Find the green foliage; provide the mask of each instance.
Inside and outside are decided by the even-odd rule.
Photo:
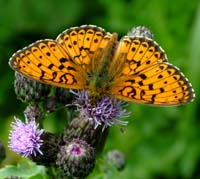
[[[0,170],[0,178],[2,179],[8,177],[18,177],[24,179],[47,179],[47,176],[45,174],[45,167],[37,165],[34,163],[27,160],[25,160],[16,166],[12,165],[8,165]]]
[[[199,45],[200,37],[200,4],[198,0],[189,1],[185,0],[162,1],[158,0],[146,1],[148,0],[101,0],[93,1],[87,0],[83,1],[79,0],[68,1],[64,0],[51,1],[45,0],[41,1],[37,0],[33,1],[12,0],[6,1],[0,0],[0,90],[0,118],[1,126],[0,139],[7,145],[6,139],[8,134],[10,118],[15,115],[22,116],[25,105],[16,99],[13,86],[14,72],[8,67],[8,60],[12,53],[33,42],[40,39],[49,38],[55,39],[58,34],[67,28],[84,24],[94,24],[102,27],[111,32],[118,32],[120,37],[126,34],[131,27],[139,25],[144,25],[150,28],[153,32],[156,40],[165,50],[169,58],[169,62],[179,67],[189,79],[193,85],[196,94],[196,98],[194,102],[185,106],[165,108],[131,104],[128,110],[133,112],[129,120],[128,127],[124,127],[125,132],[122,134],[117,126],[112,127],[111,132],[107,141],[105,150],[117,148],[124,152],[127,158],[127,167],[121,173],[117,172],[113,172],[112,178],[118,179],[123,178],[149,179],[164,178],[199,178],[200,176],[198,169],[200,165],[200,144],[199,140],[200,132],[199,113],[198,108],[199,104],[200,82],[199,78],[200,74],[200,67],[199,63],[200,55]],[[15,166],[8,166],[0,170],[0,178],[7,176],[2,174],[5,172],[10,175],[23,170],[22,174],[27,176],[31,173],[31,177],[40,178],[39,173],[45,169],[26,162],[26,165]],[[55,131],[59,131],[56,127],[59,120],[56,117],[52,116],[56,122],[52,126],[52,120],[46,121],[48,127]],[[15,163],[18,158],[12,154],[9,159],[4,162],[2,166]],[[98,163],[96,169],[91,178],[106,178],[106,174],[99,177]]]

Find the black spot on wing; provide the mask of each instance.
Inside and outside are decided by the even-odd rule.
[[[144,74],[140,74],[139,77],[141,77],[143,80],[147,78],[148,77]]]
[[[67,62],[67,59],[65,58],[61,58],[59,61],[62,63]]]

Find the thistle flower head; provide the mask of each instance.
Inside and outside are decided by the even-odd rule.
[[[31,155],[37,156],[36,155],[37,153],[42,154],[40,147],[41,146],[43,142],[40,137],[43,132],[43,130],[36,129],[38,128],[38,124],[36,124],[35,120],[32,119],[31,121],[28,121],[27,118],[24,124],[20,119],[16,118],[15,117],[15,121],[11,123],[11,131],[9,135],[9,146],[11,150],[23,156],[23,157],[27,157]]]
[[[95,121],[95,128],[96,128],[100,125],[104,125],[103,129],[114,124],[118,124],[125,125],[127,124],[127,122],[121,121],[119,119],[120,117],[124,117],[128,116],[128,114],[125,109],[122,109],[122,102],[116,99],[117,98],[112,98],[108,96],[105,95],[100,98],[94,105],[92,102],[92,101],[89,96],[89,92],[87,91],[77,91],[79,92],[75,93],[77,96],[75,103],[76,105],[77,103],[78,108],[82,115],[86,115],[89,119]]]
[[[84,141],[79,139],[74,139],[70,141],[65,141],[65,145],[64,145],[60,147],[60,151],[57,156],[57,160],[56,163],[59,169],[60,173],[60,177],[67,177],[71,179],[82,179],[89,175],[89,173],[91,173],[94,168],[95,164],[95,153],[94,148]]]

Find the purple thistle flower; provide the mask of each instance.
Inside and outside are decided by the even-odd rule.
[[[114,124],[126,125],[128,123],[127,122],[119,120],[120,117],[126,117],[130,114],[124,109],[122,109],[123,102],[118,100],[119,99],[109,97],[105,95],[100,98],[101,99],[94,104],[93,104],[89,96],[89,92],[87,91],[78,91],[76,94],[73,90],[73,92],[77,97],[75,102],[73,103],[76,104],[78,106],[78,110],[80,111],[82,115],[88,115],[86,116],[90,119],[88,120],[94,120],[95,124],[95,129],[100,125],[104,125],[103,128],[103,129]]]
[[[38,128],[38,123],[37,125],[35,121],[33,118],[30,122],[26,119],[25,123],[24,123],[19,119],[15,117],[15,121],[11,123],[11,131],[9,135],[9,148],[13,151],[23,156],[24,157],[28,157],[31,155],[37,156],[35,155],[38,153],[42,155],[40,148],[41,144],[42,146],[43,140],[40,138],[43,132],[43,130],[36,129]]]

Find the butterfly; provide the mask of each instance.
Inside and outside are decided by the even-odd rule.
[[[139,35],[131,36],[123,36],[119,42],[117,33],[110,33],[101,28],[94,25],[83,25],[79,27],[73,27],[64,31],[54,40],[49,39],[36,41],[36,42],[20,50],[13,54],[9,61],[11,68],[29,78],[47,84],[70,89],[85,90],[89,90],[93,97],[104,95],[112,96],[125,101],[162,106],[170,106],[184,104],[190,102],[194,99],[194,91],[189,81],[178,68],[168,62],[167,56],[162,48],[151,38]]]

